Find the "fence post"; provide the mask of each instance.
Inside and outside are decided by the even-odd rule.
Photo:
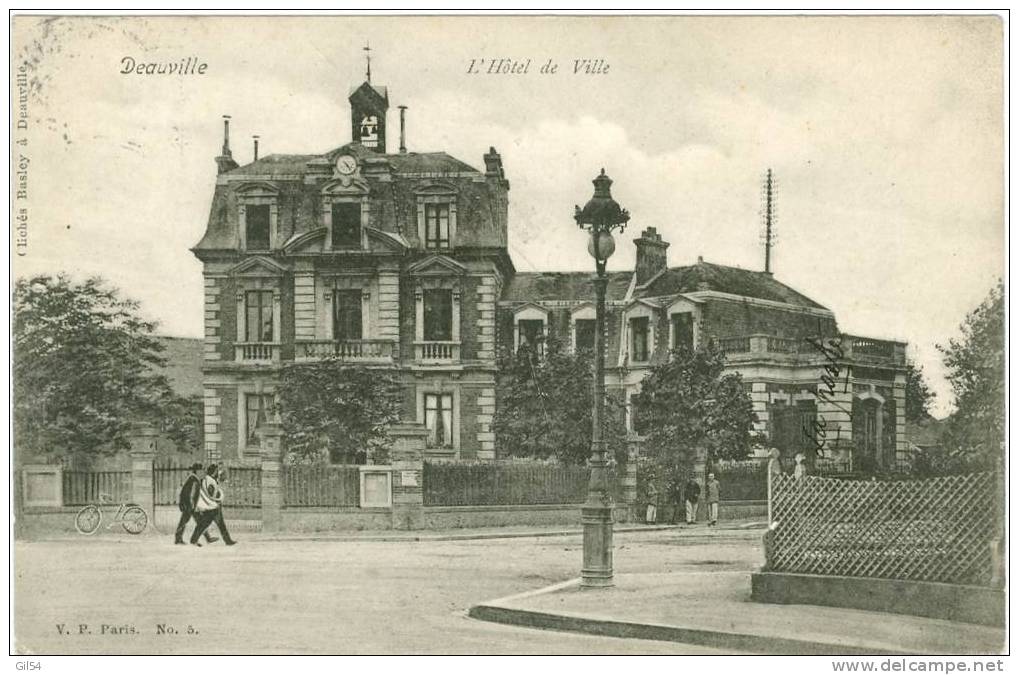
[[[423,464],[425,439],[428,433],[422,424],[398,423],[390,427],[393,444],[390,453],[392,496],[392,528],[397,529],[415,530],[424,528],[423,485]]]
[[[626,522],[637,522],[637,463],[643,438],[634,432],[627,435],[627,457],[623,479],[622,497],[623,502],[626,507]]]
[[[260,489],[262,532],[280,532],[282,523],[281,509],[283,501],[282,480],[283,433],[279,423],[265,422],[256,429],[260,437],[261,448],[260,457]]]
[[[154,532],[155,518],[155,511],[153,463],[155,459],[157,431],[151,425],[143,424],[133,429],[130,439],[131,475],[131,492],[130,501],[144,508],[149,516],[149,522]]]

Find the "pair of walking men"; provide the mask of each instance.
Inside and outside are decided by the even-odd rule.
[[[226,545],[231,546],[237,543],[230,535],[223,519],[221,504],[224,496],[218,481],[220,476],[218,465],[212,464],[205,470],[199,462],[190,466],[190,473],[179,492],[178,503],[181,515],[175,534],[175,544],[184,544],[183,535],[188,522],[194,517],[196,524],[190,540],[191,545],[201,546],[199,539],[204,535],[208,544],[219,540],[208,533],[208,528],[214,521]]]
[[[684,492],[686,515],[686,523],[690,525],[695,524],[697,508],[701,492],[700,485],[691,477],[684,487]],[[713,473],[709,473],[706,485],[708,512],[708,526],[713,526],[717,523],[718,515],[718,507],[720,496],[720,485]]]

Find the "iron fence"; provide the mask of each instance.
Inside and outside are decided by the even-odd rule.
[[[88,504],[98,503],[100,494],[108,494],[117,502],[129,501],[131,495],[132,475],[130,471],[63,471],[62,486],[63,502],[64,506],[82,506]]]
[[[257,507],[261,505],[261,467],[252,466],[223,464],[221,468],[221,485],[224,495],[223,506],[228,507]],[[157,465],[153,467],[154,504],[158,506],[177,505],[180,490],[190,472],[189,467],[169,463],[164,465]]]
[[[284,496],[284,505],[288,507],[358,507],[360,502],[359,467],[355,465],[319,466],[284,465],[283,470]]]
[[[587,466],[514,462],[425,462],[423,469],[423,497],[425,506],[523,505],[538,504],[579,504],[585,501],[591,472]],[[611,472],[610,481],[615,501],[621,500],[621,485],[622,467],[617,467]]]
[[[799,479],[786,475],[773,477],[771,510],[774,527],[766,547],[769,570],[826,575],[885,578],[986,585],[996,578],[995,552],[1001,532],[1001,506],[999,480],[994,473],[938,477],[926,480],[856,481],[810,476]]]

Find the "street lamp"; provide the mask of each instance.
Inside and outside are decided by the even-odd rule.
[[[605,404],[604,358],[605,302],[607,283],[606,262],[616,247],[611,231],[618,229],[621,234],[631,216],[611,197],[610,188],[612,181],[602,168],[600,175],[594,179],[594,195],[582,209],[578,205],[575,210],[575,219],[579,227],[590,232],[588,250],[597,263],[594,281],[596,304],[595,359],[591,470],[587,499],[582,508],[583,538],[583,561],[581,587],[607,587],[613,585],[612,544],[613,532],[612,499],[609,483],[607,454],[602,430]]]

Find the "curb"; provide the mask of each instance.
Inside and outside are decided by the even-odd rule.
[[[365,536],[321,533],[302,536],[279,536],[263,533],[257,537],[262,541],[329,541],[352,542],[402,542],[457,541],[574,536],[583,536],[583,530],[579,529],[566,530],[527,532],[505,532],[433,535],[424,534],[418,535],[395,535]],[[690,533],[683,537],[702,542],[736,538],[744,539],[759,535],[765,528],[751,529],[739,528],[714,530],[719,534]],[[619,527],[613,529],[614,533],[650,532],[675,530],[684,531],[680,526],[671,525],[665,526]]]
[[[873,655],[886,656],[907,655],[915,653],[854,645],[829,643],[665,625],[633,622],[524,610],[490,604],[480,604],[471,607],[467,615],[475,619],[509,625],[610,637],[664,641],[770,655],[843,655],[852,656]]]

